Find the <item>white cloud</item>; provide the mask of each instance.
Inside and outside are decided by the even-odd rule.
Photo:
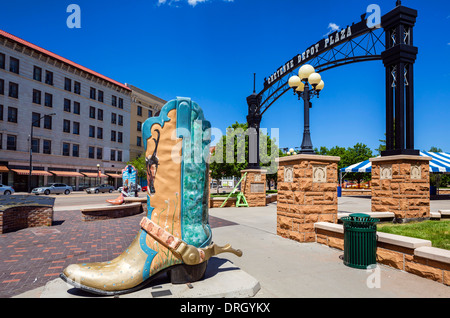
[[[188,4],[192,5],[194,8],[197,4],[198,3],[199,3],[207,1],[208,0],[188,0]]]
[[[210,0],[158,0],[158,6],[161,5],[167,4],[168,5],[174,5],[175,3],[186,2],[191,6],[194,7],[198,4],[207,2]],[[228,2],[234,2],[234,0],[223,0],[221,1]],[[177,6],[176,4],[175,6]]]
[[[334,32],[340,29],[340,27],[336,24],[332,22],[330,22],[328,26],[329,30],[330,31],[323,36],[325,37]]]

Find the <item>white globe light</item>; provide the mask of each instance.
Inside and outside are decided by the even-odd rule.
[[[293,153],[294,151],[293,147],[292,149],[291,147],[289,150],[290,153]]]
[[[296,77],[295,75],[290,77],[288,82],[289,86],[290,87],[292,88],[297,87],[301,84],[302,84],[301,80],[297,75]]]
[[[304,91],[304,87],[305,87],[304,83],[300,81],[300,82],[299,86],[294,90],[298,92],[302,92]]]
[[[315,71],[314,67],[308,64],[304,64],[299,70],[298,75],[301,80],[304,81],[308,80],[309,76],[313,73],[315,72]]]
[[[324,86],[324,83],[322,79],[320,82],[315,88],[316,91],[320,91],[323,90]]]
[[[312,85],[316,85],[320,83],[321,79],[321,75],[318,73],[312,73],[308,78],[309,83]]]

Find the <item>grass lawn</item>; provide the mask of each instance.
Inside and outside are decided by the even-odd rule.
[[[428,221],[417,222],[413,222],[401,224],[381,224],[377,225],[377,231],[388,233],[417,238],[429,240],[432,242],[432,246],[435,247],[450,250],[450,220],[439,221],[427,220]]]

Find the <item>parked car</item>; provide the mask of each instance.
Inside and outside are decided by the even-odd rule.
[[[143,192],[146,192],[147,190],[147,186],[143,186],[142,189]]]
[[[137,185],[138,189],[138,192],[143,191],[140,185]],[[119,187],[118,190],[120,192],[122,192],[123,188],[124,187]]]
[[[84,190],[88,193],[97,193],[101,192],[103,193],[107,192],[111,193],[114,191],[114,187],[110,185],[106,184],[102,184],[102,185],[87,188]]]
[[[67,195],[71,193],[74,189],[72,187],[65,184],[57,183],[53,183],[42,187],[35,188],[31,191],[36,195],[45,194],[45,195],[54,194],[59,194],[63,193]]]
[[[5,195],[10,195],[14,193],[15,192],[13,188],[9,186],[1,184],[0,185],[0,194]]]

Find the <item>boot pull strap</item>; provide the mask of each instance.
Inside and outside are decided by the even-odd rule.
[[[239,257],[243,254],[241,250],[235,250],[228,244],[222,247],[215,244],[213,244],[205,248],[198,248],[189,244],[174,236],[146,217],[144,217],[140,223],[141,228],[156,240],[171,251],[178,257],[182,259],[185,264],[190,265],[196,265],[204,262],[215,255],[223,253],[232,253]]]
[[[178,257],[182,259],[186,264],[190,265],[194,265],[202,263],[205,259],[205,254],[202,250],[195,247],[184,242],[180,239],[174,236],[146,217],[144,217],[140,223],[141,228],[143,229],[152,237],[174,253]]]

